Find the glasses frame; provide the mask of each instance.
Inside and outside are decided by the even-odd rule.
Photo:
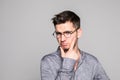
[[[80,28],[77,28],[73,31],[68,31],[70,32],[69,36],[70,35],[69,37],[66,37],[65,32],[68,32],[66,31],[62,33],[58,32],[60,33],[59,36],[60,37],[57,37],[56,31],[54,31],[52,35],[56,38],[58,38],[59,38],[63,35],[67,38],[71,37],[71,35],[79,29]]]

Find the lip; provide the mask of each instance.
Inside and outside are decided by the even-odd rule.
[[[61,46],[67,46],[67,44],[66,43],[62,43]]]

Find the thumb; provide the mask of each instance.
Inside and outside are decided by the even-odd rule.
[[[61,57],[65,57],[65,53],[63,49],[60,47],[61,55]]]

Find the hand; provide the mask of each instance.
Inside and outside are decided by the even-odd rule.
[[[78,60],[80,56],[78,49],[78,47],[77,49],[75,45],[74,47],[75,41],[75,39],[74,39],[71,44],[69,50],[65,53],[63,49],[60,47],[61,53],[61,57],[66,58],[70,58],[76,60]]]

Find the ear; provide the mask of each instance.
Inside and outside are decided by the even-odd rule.
[[[82,29],[80,27],[77,31],[77,38],[80,38],[82,34]]]

